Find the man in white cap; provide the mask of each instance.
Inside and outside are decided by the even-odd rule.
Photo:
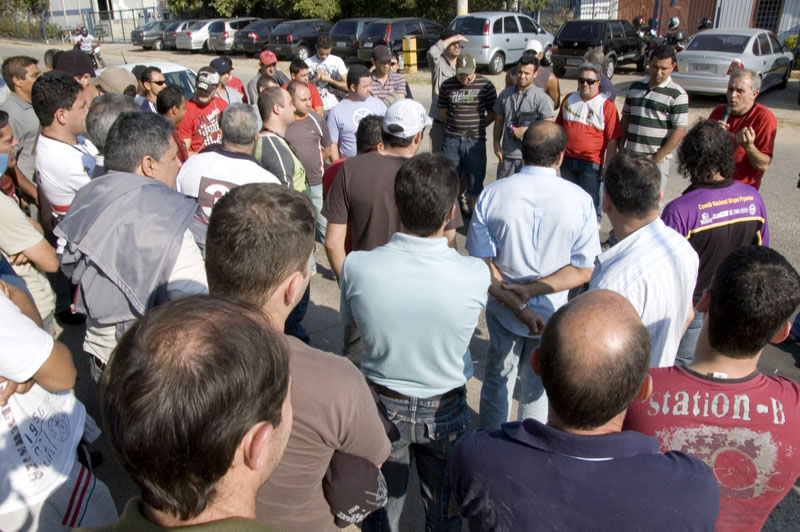
[[[219,124],[219,116],[227,105],[225,101],[215,95],[220,79],[218,72],[208,65],[200,69],[197,74],[195,94],[191,100],[186,103],[186,113],[177,128],[178,134],[184,142],[190,155],[197,153],[207,146],[221,143],[222,133]]]

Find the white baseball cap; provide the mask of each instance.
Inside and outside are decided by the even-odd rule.
[[[526,50],[532,50],[536,52],[537,54],[543,52],[543,48],[541,42],[535,39],[531,39],[527,44],[526,46]]]
[[[412,99],[404,98],[396,101],[390,105],[383,119],[383,131],[394,136],[404,138],[411,138],[426,127],[432,125],[432,120],[428,115],[422,104]]]

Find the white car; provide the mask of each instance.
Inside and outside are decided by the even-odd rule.
[[[771,32],[761,29],[711,29],[695,34],[685,49],[677,54],[677,72],[672,72],[672,79],[688,92],[707,94],[726,94],[730,74],[736,69],[744,68],[756,72],[762,79],[762,92],[772,87],[785,88],[789,79],[794,59],[792,54],[786,47],[781,45]]]
[[[163,74],[165,78],[167,86],[177,85],[182,89],[187,100],[191,99],[195,91],[195,87],[196,73],[182,65],[173,62],[159,61],[141,63],[144,66],[151,66],[159,68]],[[123,68],[132,71],[139,63],[128,63],[130,64],[117,65]],[[96,74],[102,73],[103,69],[99,69]]]

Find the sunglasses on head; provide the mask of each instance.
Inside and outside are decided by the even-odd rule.
[[[597,79],[578,77],[577,80],[579,85],[585,83],[591,86],[599,81],[598,79]]]

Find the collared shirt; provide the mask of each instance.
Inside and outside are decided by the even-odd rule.
[[[518,91],[516,85],[512,85],[501,92],[494,105],[494,111],[504,119],[504,130],[502,142],[503,153],[505,158],[516,159],[522,159],[522,141],[510,134],[508,126],[527,127],[539,121],[550,118],[555,116],[553,101],[545,91],[533,85],[523,92]]]
[[[10,93],[0,109],[8,113],[12,130],[19,143],[17,150],[17,166],[30,181],[35,182],[35,159],[34,150],[40,124],[31,103],[25,101],[14,93]]]
[[[740,116],[730,115],[727,120],[728,130],[733,136],[745,127],[752,127],[755,133],[754,145],[760,152],[772,156],[777,130],[777,120],[773,112],[765,106],[757,103],[746,113]],[[735,142],[734,157],[735,168],[733,179],[755,187],[759,189],[764,172],[754,168],[750,162],[746,152],[739,144]],[[721,105],[713,110],[708,119],[721,120],[727,105]]]
[[[404,76],[398,73],[390,72],[386,82],[384,83],[377,79],[374,72],[371,77],[371,92],[373,96],[382,100],[388,105],[385,99],[392,97],[396,97],[397,94],[401,94],[407,97],[406,86],[406,82]]]
[[[608,289],[623,295],[636,309],[650,333],[652,344],[650,366],[663,367],[673,365],[689,312],[692,307],[692,296],[697,277],[699,260],[697,254],[685,238],[656,218],[598,256],[595,261],[595,268],[589,285],[590,289]]]
[[[565,156],[602,164],[605,156],[608,144],[611,140],[621,138],[622,132],[617,110],[612,100],[600,92],[588,100],[583,98],[578,90],[567,96],[561,106],[556,122],[563,127],[567,135],[567,146],[565,152]]]
[[[688,125],[688,96],[681,86],[668,77],[665,81],[655,87],[650,87],[648,78],[632,83],[627,93],[622,112],[623,116],[629,117],[625,148],[635,153],[653,154],[661,147],[675,128]]]
[[[465,247],[473,257],[490,258],[508,283],[527,283],[549,275],[569,264],[577,268],[590,268],[601,251],[594,204],[590,196],[578,186],[558,176],[554,168],[524,166],[519,173],[491,184],[481,193],[475,208]],[[490,296],[486,311],[495,314],[503,326],[512,333],[522,336],[530,336],[529,330],[512,311]],[[567,290],[528,299],[529,306],[546,320],[559,308],[567,302]]]
[[[444,393],[465,384],[473,372],[469,343],[486,302],[490,280],[488,267],[482,260],[463,256],[448,246],[446,238],[423,238],[396,232],[387,244],[368,252],[353,252],[345,259],[341,279],[341,320],[346,323],[356,321],[363,341],[362,370],[369,380],[408,396],[422,398]]]

